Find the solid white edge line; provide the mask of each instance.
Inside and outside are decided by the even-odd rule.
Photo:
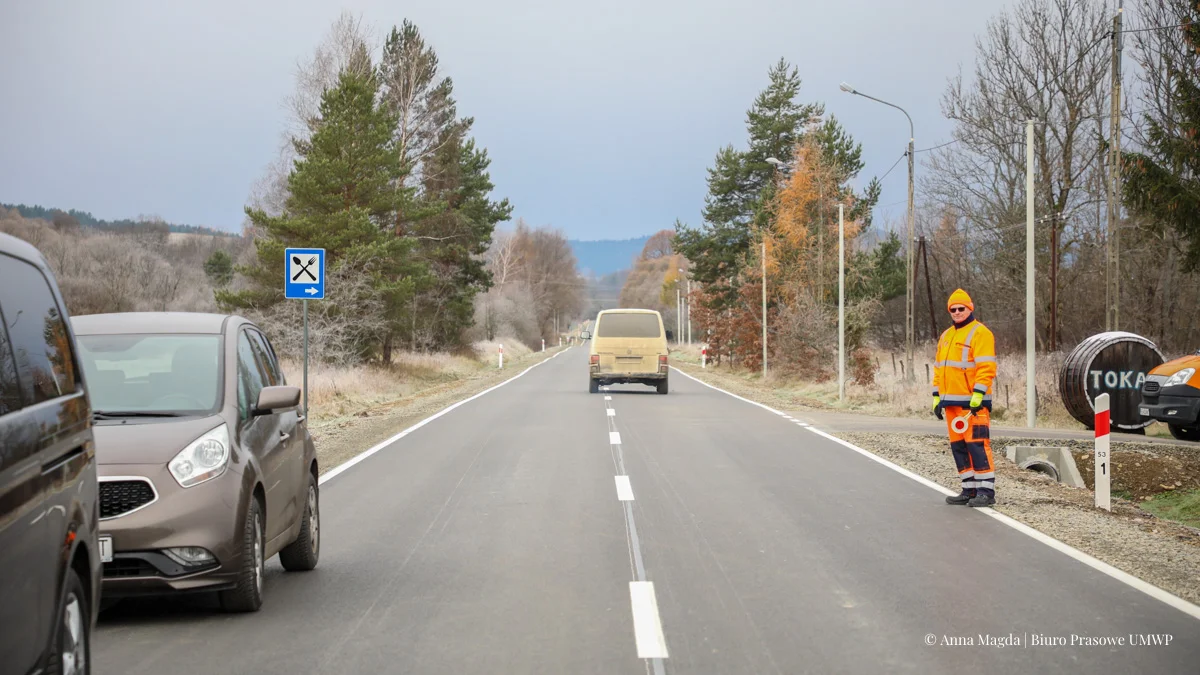
[[[668,655],[652,581],[631,581],[630,587],[631,604],[638,657],[644,659],[661,658],[666,659]]]
[[[617,493],[619,501],[634,501],[634,497],[629,477],[625,475],[614,476],[615,480]]]
[[[1191,616],[1200,620],[1200,607],[1188,601],[1121,570],[1012,518],[989,508],[981,508],[976,510],[1084,564]],[[953,495],[957,493],[855,445],[811,426],[807,430],[854,451],[922,484],[946,495]],[[734,394],[673,368],[686,377],[714,390],[772,412],[779,412],[765,405]]]
[[[615,409],[609,408],[607,408],[607,416],[610,417],[615,417],[616,413]]]
[[[533,369],[550,361],[572,348],[568,347],[554,355],[530,366],[520,373],[502,382],[472,396],[449,406],[444,409],[383,441],[321,475],[317,484],[322,485],[333,478],[423,426],[434,420],[467,403],[481,397],[518,379]]]
[[[613,431],[609,433],[609,439],[610,445],[621,445],[620,432]]]

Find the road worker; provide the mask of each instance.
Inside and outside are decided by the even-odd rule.
[[[990,438],[989,413],[992,407],[992,385],[997,373],[997,364],[994,335],[988,328],[974,318],[974,302],[963,289],[956,289],[949,297],[947,306],[953,325],[941,335],[937,347],[933,381],[933,411],[936,416],[947,421],[950,446],[961,481],[961,494],[945,498],[948,504],[986,507],[995,504],[995,473]],[[955,419],[965,418],[966,425],[956,430]]]

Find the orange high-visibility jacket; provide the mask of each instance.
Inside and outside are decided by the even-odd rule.
[[[933,380],[933,395],[940,395],[943,406],[954,406],[967,407],[973,393],[977,391],[984,394],[984,407],[990,410],[992,405],[992,385],[997,373],[997,365],[994,334],[976,319],[960,328],[952,326],[941,335],[937,348]]]

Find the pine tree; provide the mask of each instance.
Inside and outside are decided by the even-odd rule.
[[[1174,229],[1187,244],[1184,261],[1187,271],[1200,270],[1200,66],[1200,56],[1183,63],[1167,62],[1168,80],[1172,85],[1171,106],[1175,113],[1170,119],[1159,119],[1149,113],[1145,116],[1150,147],[1141,153],[1123,153],[1123,200],[1132,211]],[[1190,19],[1181,29],[1184,41],[1194,54],[1200,54],[1200,2],[1180,0],[1179,14]]]
[[[393,140],[397,117],[378,102],[379,84],[374,72],[342,71],[336,86],[323,93],[319,117],[309,140],[295,142],[298,157],[288,178],[289,195],[283,213],[275,217],[255,208],[246,208],[247,216],[263,236],[255,241],[257,261],[241,271],[251,283],[251,289],[238,292],[217,292],[217,301],[226,308],[251,308],[261,310],[283,300],[284,249],[288,247],[325,248],[329,268],[349,259],[370,261],[372,286],[389,308],[389,319],[398,322],[422,270],[411,261],[412,239],[393,236],[389,226],[397,209],[412,198],[412,190],[398,184],[403,168]],[[337,313],[337,307],[318,303],[319,311]],[[370,344],[359,345],[364,358],[370,352]]]

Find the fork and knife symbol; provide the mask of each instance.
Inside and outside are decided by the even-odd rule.
[[[292,282],[296,282],[303,273],[310,277],[312,284],[318,281],[317,277],[313,271],[308,269],[318,261],[317,256],[311,256],[306,264],[299,256],[292,256],[292,263],[300,268],[291,278]]]

